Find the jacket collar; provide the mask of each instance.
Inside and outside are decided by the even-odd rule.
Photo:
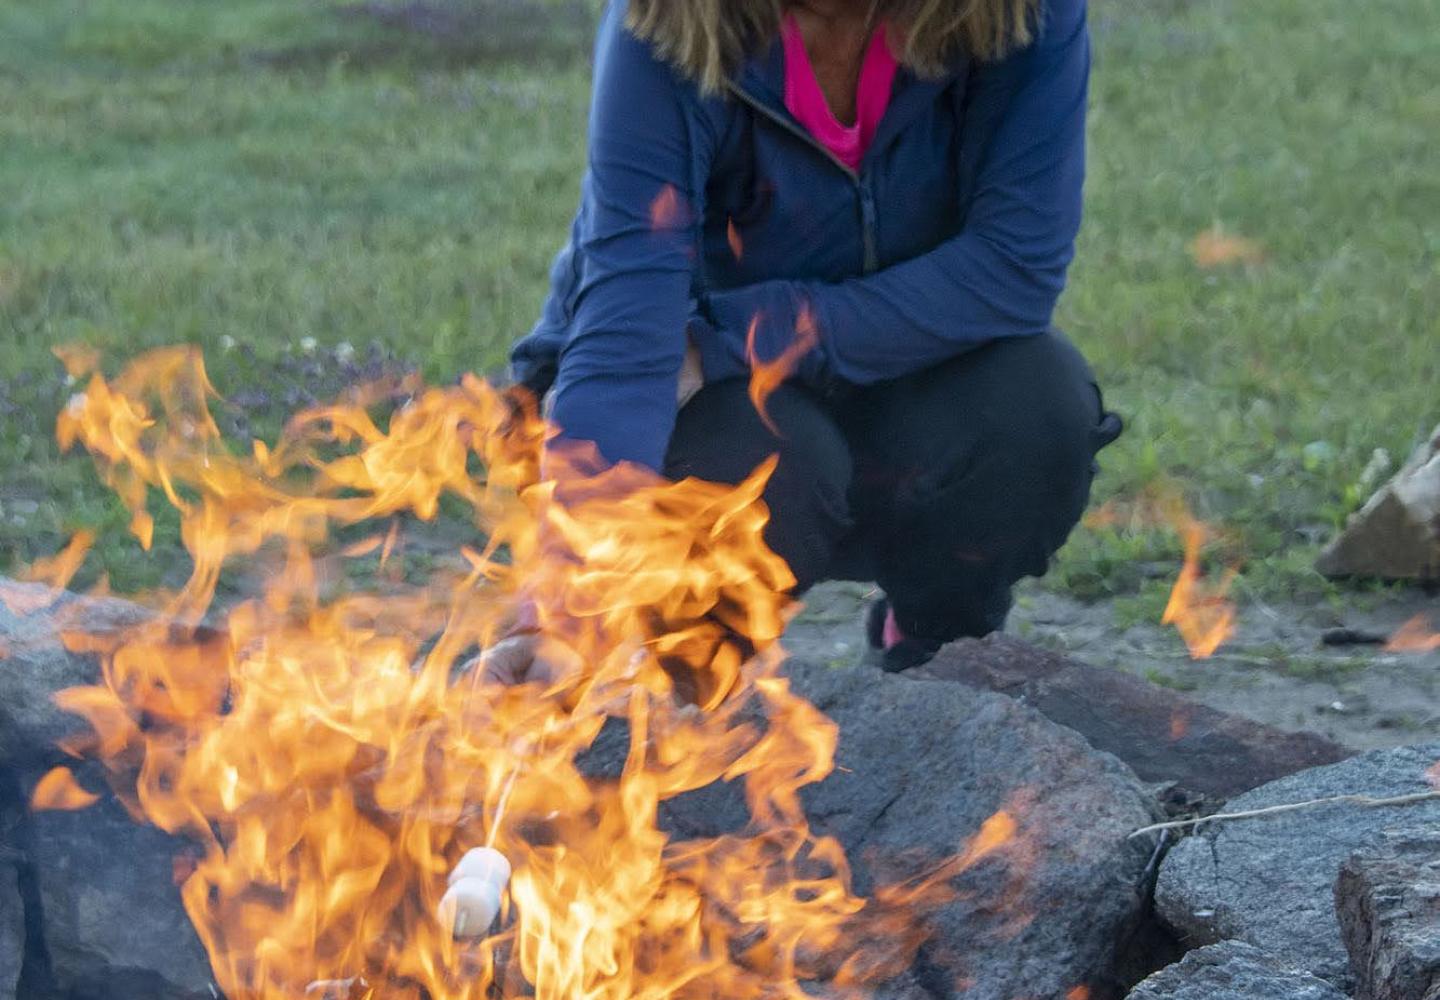
[[[966,72],[970,62],[962,56],[938,78],[920,78],[903,66],[897,71],[892,97],[870,148],[871,152],[880,150],[931,107],[936,98]],[[747,60],[731,87],[751,102],[764,106],[769,112],[803,129],[786,108],[784,98],[785,64],[782,44],[777,39],[767,50]]]

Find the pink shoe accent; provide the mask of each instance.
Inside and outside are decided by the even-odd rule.
[[[882,628],[882,649],[889,650],[907,638],[898,624],[893,607],[887,609]]]

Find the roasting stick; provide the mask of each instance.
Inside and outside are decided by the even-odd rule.
[[[521,769],[527,756],[541,747],[553,724],[549,720],[537,736],[519,739],[509,747],[517,761],[504,782],[483,846],[468,850],[449,875],[449,886],[438,907],[438,916],[442,926],[448,928],[455,939],[475,939],[485,937],[500,911],[503,896],[512,874],[512,867],[508,859],[494,846]],[[472,687],[477,684],[484,671],[483,667],[472,672]]]
[[[512,873],[510,862],[494,845],[521,767],[521,760],[531,747],[528,740],[511,745],[518,761],[505,780],[483,845],[467,851],[448,876],[448,887],[437,908],[437,915],[442,927],[448,928],[455,939],[475,939],[485,936],[500,911],[502,897]],[[470,668],[470,685],[472,692],[478,688],[486,674],[485,659],[484,655]]]
[[[527,760],[541,749],[552,728],[553,720],[547,720],[539,735],[517,739],[509,748],[516,760],[501,790],[484,844],[466,852],[449,876],[449,888],[439,904],[438,913],[441,925],[450,929],[453,937],[459,939],[475,939],[485,937],[501,909],[501,898],[512,876],[512,867],[509,861],[494,845],[511,800],[519,775]]]
[[[501,792],[484,846],[493,849],[498,830],[503,819],[521,767],[517,764],[515,768],[511,771]]]
[[[466,852],[449,876],[449,887],[438,906],[438,915],[442,925],[449,928],[453,937],[460,939],[473,939],[485,936],[499,913],[503,894],[508,885],[512,872],[511,863],[494,845],[521,769],[521,763],[517,762],[504,783],[483,845]]]
[[[449,877],[449,887],[437,908],[441,925],[448,928],[455,939],[477,939],[485,936],[499,912],[503,893],[508,884],[511,872],[510,862],[494,846],[498,830],[506,812],[520,769],[518,762],[508,776],[502,789],[484,846],[467,851]],[[362,976],[347,979],[317,980],[310,983],[304,993],[305,1000],[344,1000],[352,996],[355,988],[369,988]]]

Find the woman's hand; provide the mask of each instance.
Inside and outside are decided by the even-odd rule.
[[[561,674],[557,666],[539,653],[540,637],[538,633],[528,632],[511,636],[486,649],[466,667],[482,683],[510,686],[528,683],[538,683],[548,686]]]
[[[679,406],[683,407],[704,385],[704,377],[701,365],[699,352],[692,341],[687,346],[686,354],[680,371],[677,390],[677,401]]]
[[[538,662],[535,655],[538,637],[536,633],[525,633],[509,637],[486,649],[466,666],[466,670],[473,673],[481,683],[510,686],[528,682],[532,680],[546,682],[551,678],[544,662]]]
[[[547,688],[567,676],[579,671],[582,667],[579,657],[562,642],[544,637],[541,633],[528,631],[515,634],[494,644],[465,666],[465,670],[472,673],[480,683],[510,686],[535,683]]]

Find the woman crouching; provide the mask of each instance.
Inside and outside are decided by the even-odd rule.
[[[868,615],[868,636],[890,670],[921,663],[946,641],[1002,628],[1019,578],[1042,574],[1086,506],[1098,450],[1118,437],[1121,421],[1104,410],[1094,375],[1076,348],[1050,325],[1080,224],[1089,46],[1082,0],[616,0],[603,17],[596,50],[588,167],[569,243],[556,259],[542,319],[511,354],[515,379],[549,401],[549,412],[568,440],[593,442],[606,463],[635,462],[671,476],[737,483],[772,453],[780,459],[764,496],[773,515],[765,539],[790,565],[800,592],[825,578],[875,580],[884,594]],[[752,367],[784,358],[789,378],[757,409],[747,388]]]

